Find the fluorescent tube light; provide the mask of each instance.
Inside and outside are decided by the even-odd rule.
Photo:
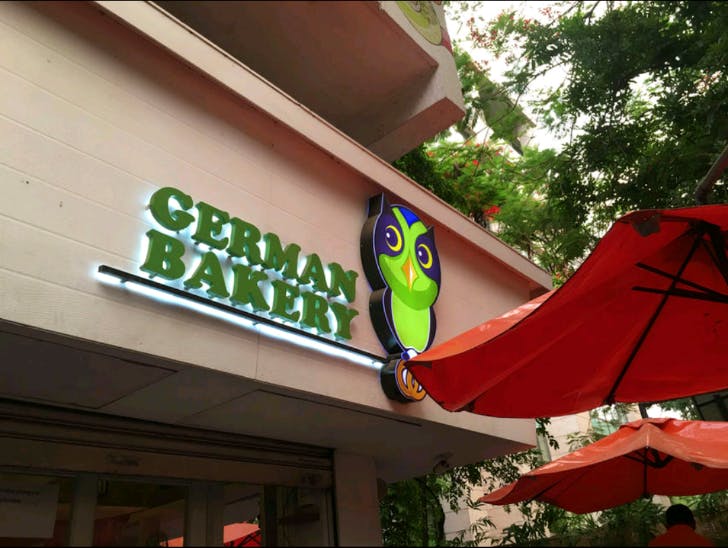
[[[248,329],[256,331],[262,335],[339,358],[345,359],[354,363],[378,370],[384,365],[385,359],[377,355],[348,346],[281,323],[278,321],[253,314],[216,301],[210,300],[195,294],[159,283],[152,280],[124,272],[102,264],[96,273],[96,278],[108,284],[119,286],[152,299],[186,308],[227,321]]]

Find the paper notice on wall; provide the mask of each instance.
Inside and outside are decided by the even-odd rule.
[[[0,537],[8,537],[17,538],[21,537],[44,538],[52,538],[56,519],[59,484],[39,484],[1,481],[0,486]]]

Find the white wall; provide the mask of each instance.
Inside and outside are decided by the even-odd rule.
[[[371,458],[338,451],[334,455],[334,477],[336,492],[335,498],[338,541],[340,546],[381,546],[382,542],[375,463]]]

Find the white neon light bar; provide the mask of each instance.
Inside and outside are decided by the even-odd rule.
[[[240,326],[257,332],[266,337],[273,338],[335,357],[345,359],[354,363],[378,370],[384,365],[384,359],[369,353],[293,328],[285,326],[271,319],[256,316],[214,301],[207,305],[202,297],[143,278],[101,265],[95,275],[99,280],[110,285],[118,286],[155,300],[196,311]],[[223,308],[232,308],[231,312]]]

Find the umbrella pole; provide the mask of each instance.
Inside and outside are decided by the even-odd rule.
[[[719,228],[715,225],[711,225],[708,230],[708,234],[711,239],[715,253],[713,259],[717,266],[727,285],[728,285],[728,258],[726,255],[726,244],[725,239]]]
[[[702,205],[707,204],[708,196],[712,189],[715,183],[720,177],[728,165],[728,145],[726,145],[719,157],[715,161],[703,179],[699,183],[695,191],[694,197],[698,205]]]
[[[645,447],[643,458],[643,491],[642,496],[647,498],[648,494],[648,489],[647,485],[648,477],[647,454],[648,449]]]
[[[614,396],[623,378],[646,338],[671,294],[675,288],[684,270],[701,243],[703,234],[705,230],[705,226],[702,223],[695,227],[695,239],[691,248],[671,283],[670,287],[665,293],[655,311],[649,320],[618,376],[610,391],[603,403],[610,404],[614,403]]]

